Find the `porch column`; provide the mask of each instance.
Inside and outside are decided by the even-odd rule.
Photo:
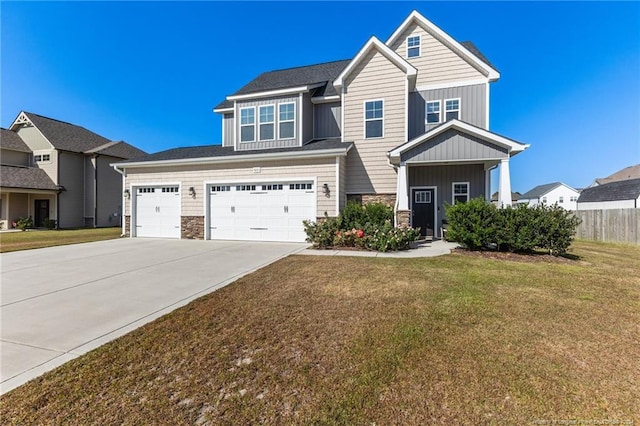
[[[511,197],[511,186],[510,181],[509,162],[509,158],[501,160],[499,176],[499,184],[498,203],[498,207],[503,208],[510,206],[512,202]]]
[[[408,202],[408,192],[407,171],[407,167],[405,163],[401,162],[397,172],[396,209],[396,226],[403,226],[401,225],[409,226],[410,220]]]

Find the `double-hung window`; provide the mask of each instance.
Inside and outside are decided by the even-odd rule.
[[[365,138],[378,138],[383,137],[383,100],[365,101]]]
[[[249,108],[240,108],[240,142],[253,142],[255,139],[255,110],[254,106]]]
[[[417,36],[411,36],[407,38],[407,56],[408,58],[419,57],[420,55],[420,37],[419,35]]]
[[[466,203],[469,199],[469,182],[453,182],[453,195],[452,204],[461,203]]]
[[[439,123],[440,121],[441,107],[441,103],[438,99],[438,101],[426,101],[426,123],[429,124]]]
[[[279,105],[279,118],[278,116],[279,124],[279,139],[291,139],[295,137],[295,103],[284,103]]]
[[[449,99],[445,100],[445,117],[446,121],[453,119],[460,119],[460,99],[459,98],[455,99]]]
[[[259,140],[263,141],[266,140],[275,140],[275,105],[267,105],[265,106],[259,106]]]

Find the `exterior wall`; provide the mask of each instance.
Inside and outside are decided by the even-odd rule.
[[[612,201],[596,202],[583,202],[577,203],[577,210],[581,211],[590,210],[603,210],[626,209],[635,209],[640,208],[640,198],[637,199]]]
[[[222,122],[223,130],[223,135],[222,146],[234,146],[234,141],[233,139],[234,135],[234,131],[233,127],[234,123],[234,113],[228,113],[223,115],[223,124]]]
[[[313,132],[314,120],[314,106],[311,101],[311,93],[305,93],[302,98],[302,120],[301,118],[302,126],[302,144],[306,143],[310,141],[314,138]]]
[[[409,188],[416,187],[437,187],[436,198],[437,208],[435,222],[436,224],[435,235],[440,235],[440,230],[442,221],[445,217],[445,204],[452,204],[453,200],[453,182],[469,182],[469,199],[480,197],[485,198],[485,172],[483,164],[473,164],[471,165],[431,166],[408,166],[408,174]],[[411,200],[409,200],[409,205],[411,208]],[[411,197],[411,191],[409,191],[409,197]]]
[[[407,27],[407,28],[390,47],[393,50],[400,56],[404,58],[418,70],[416,85],[418,86],[455,81],[471,80],[484,78],[483,74],[455,53],[440,40],[429,33],[424,29],[416,24],[414,24]],[[421,35],[421,53],[419,57],[407,58],[407,47],[406,42],[407,36]]]
[[[471,160],[508,158],[508,153],[506,149],[486,142],[473,136],[465,134],[455,129],[450,129],[445,132],[432,138],[432,139],[413,148],[402,155],[402,161],[412,162],[425,161],[448,161]]]
[[[27,166],[32,166],[32,156],[30,153],[3,149],[0,152],[0,157],[1,163],[6,165]]]
[[[95,173],[96,161],[94,157],[85,156],[84,161],[84,183],[85,181],[84,190],[84,226],[91,227],[94,225],[95,208],[94,209],[95,191]]]
[[[16,131],[18,134],[32,151],[41,150],[50,150],[54,148],[48,141],[40,132],[38,129],[33,126],[26,127],[21,127]]]
[[[25,193],[6,193],[2,195],[2,207],[3,211],[2,218],[6,220],[9,228],[11,227],[11,223],[21,217],[26,217],[33,216],[33,206],[30,206],[29,199],[29,194]]]
[[[339,189],[338,187],[339,193],[339,209],[341,212],[346,203],[346,195],[345,191],[346,185],[346,157],[340,157],[338,161],[339,161]]]
[[[444,122],[445,118],[445,107],[444,100],[460,98],[460,120],[482,128],[488,128],[487,123],[487,84],[477,84],[474,85],[427,90],[411,93],[409,99],[409,138],[410,140],[424,133],[434,127]],[[440,123],[426,124],[426,101],[441,101],[441,110]]]
[[[334,103],[315,104],[314,109],[314,138],[318,139],[340,137],[341,133],[340,124],[341,126],[341,112],[342,110],[340,102]]]
[[[98,178],[97,183],[98,198],[97,199],[97,219],[96,226],[102,227],[120,226],[122,213],[122,196],[123,192],[122,183],[122,175],[115,171],[109,164],[119,161],[120,159],[108,156],[99,156],[97,159]]]
[[[300,146],[301,104],[299,96],[289,96],[291,97],[260,99],[240,102],[236,102],[235,114],[233,115],[237,118],[235,121],[236,139],[236,150],[247,150],[264,149],[288,147]],[[278,105],[282,103],[289,103],[294,102],[296,106],[295,119],[294,139],[278,140]],[[275,105],[275,135],[276,139],[271,141],[256,141],[259,137],[259,105]],[[240,108],[256,106],[255,115],[255,142],[240,142]]]
[[[127,169],[126,187],[129,188],[133,185],[146,184],[179,183],[182,189],[181,194],[182,216],[204,216],[207,194],[205,184],[217,182],[258,182],[317,177],[317,216],[322,217],[326,213],[330,216],[337,216],[335,194],[333,190],[328,198],[320,189],[322,184],[327,183],[330,188],[336,188],[336,167],[335,158],[288,161],[267,161],[252,163],[224,164],[216,165],[197,165],[151,168]],[[125,205],[125,215],[130,215],[131,200],[127,199]],[[186,189],[192,186],[196,189],[196,198],[191,197]],[[253,173],[256,168],[260,168],[260,173]]]
[[[571,197],[579,198],[579,193],[576,191],[563,185],[557,187],[545,194],[544,194],[538,198],[530,199],[521,199],[517,202],[520,204],[526,203],[530,206],[534,206],[543,203],[547,205],[552,205],[557,204],[567,210],[572,210],[574,211],[578,209],[577,201],[572,202],[570,201]],[[560,202],[560,197],[563,197],[563,203]],[[624,207],[612,207],[615,208],[626,208]],[[542,200],[546,197],[546,201]],[[595,207],[599,209],[600,207]]]
[[[58,152],[58,161],[60,168],[60,184],[66,189],[60,193],[59,200],[60,204],[59,209],[59,227],[66,228],[82,227],[85,225],[84,216],[84,196],[85,192],[84,187],[85,183],[84,178],[84,155],[82,154],[67,152]]]
[[[205,237],[205,216],[181,216],[181,239],[196,239],[203,240]]]
[[[8,229],[11,226],[8,222],[8,194],[0,193],[0,230]]]
[[[375,193],[395,193],[396,185],[396,174],[393,168],[388,165],[386,152],[402,144],[405,140],[405,107],[407,90],[405,73],[375,50],[367,54],[345,82],[344,86],[343,105],[344,122],[343,137],[344,141],[353,141],[354,145],[347,157],[347,179],[346,192],[358,194]],[[383,99],[383,138],[364,139],[364,101]]]

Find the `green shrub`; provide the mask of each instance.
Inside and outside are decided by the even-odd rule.
[[[338,220],[340,229],[344,231],[354,229],[361,229],[373,227],[375,228],[382,227],[387,220],[393,222],[394,218],[394,212],[392,207],[382,203],[371,203],[363,205],[352,201],[347,203],[340,215]]]
[[[415,228],[403,227],[395,228],[389,220],[383,226],[375,230],[371,235],[367,236],[367,247],[373,250],[381,252],[405,250],[410,248],[410,243],[417,240],[420,235],[419,230]]]
[[[447,231],[447,239],[453,241],[457,242],[472,250],[477,250],[483,248],[492,243],[495,243],[495,236],[496,232],[495,227],[497,209],[491,204],[480,198],[474,198],[465,203],[460,203],[446,206],[446,216],[448,224]]]
[[[496,211],[496,216],[495,231],[496,229],[495,241],[500,251],[521,252],[532,252],[539,244],[538,224],[540,215],[537,210],[530,208],[526,205],[520,205],[514,208],[509,207],[504,209],[500,209]]]
[[[22,231],[26,231],[26,229],[34,227],[33,226],[33,221],[30,216],[25,218],[21,217],[16,221],[16,227],[22,230]]]
[[[303,221],[303,225],[307,236],[306,241],[313,244],[314,247],[319,248],[325,248],[332,247],[334,243],[334,239],[338,230],[338,219],[325,216],[324,220],[316,222],[312,221]]]
[[[48,229],[51,230],[55,228],[56,226],[56,221],[52,219],[44,219],[42,224]]]
[[[570,211],[568,211],[557,205],[551,206],[540,206],[542,217],[539,223],[539,239],[538,246],[551,254],[556,256],[565,254],[573,241],[577,228],[581,221]]]
[[[364,207],[360,204],[353,201],[349,201],[346,205],[341,213],[338,218],[338,225],[341,230],[347,230],[360,228],[364,227],[365,223],[365,214]]]

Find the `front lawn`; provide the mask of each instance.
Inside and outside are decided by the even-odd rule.
[[[0,416],[6,424],[340,424],[377,425],[396,424],[581,424],[559,422],[582,421],[586,424],[631,424],[638,419],[640,395],[640,247],[581,242],[574,244],[578,260],[536,258],[536,262],[489,258],[461,253],[430,259],[409,259],[290,256],[67,364],[1,397]]]
[[[107,228],[76,229],[68,230],[30,230],[22,232],[4,232],[0,233],[0,252],[7,252],[30,249],[97,241],[119,238],[121,234],[121,228],[117,227]]]

